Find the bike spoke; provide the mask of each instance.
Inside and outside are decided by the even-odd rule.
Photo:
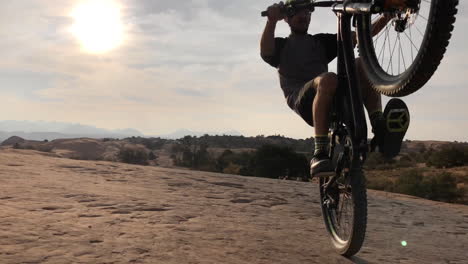
[[[406,65],[404,53],[402,48],[400,35],[398,35],[399,42],[399,46],[400,52],[402,58],[404,69],[405,72],[407,70]],[[399,74],[401,73],[399,68]],[[399,61],[399,65],[400,67],[400,63]],[[412,46],[411,49],[412,51]]]
[[[413,45],[410,45],[411,55],[412,61],[414,61],[413,49]],[[412,38],[412,36],[411,27],[409,27],[410,41]]]
[[[382,54],[382,61],[381,65],[383,65],[383,61],[385,54],[385,46],[388,36],[388,30],[385,30],[385,36],[384,43],[383,43],[381,51],[378,58],[378,61],[380,61],[380,58]]]
[[[376,21],[376,20],[380,18],[380,17],[378,14],[377,16],[373,16],[375,17],[371,19],[371,21],[372,23]]]
[[[394,74],[393,69],[393,56],[397,41],[397,39],[395,39],[395,43],[394,44],[393,49],[391,49],[390,40],[389,42],[389,46],[390,60],[389,64],[387,68],[387,72],[388,74],[388,69],[389,69],[391,65],[391,72],[392,76]]]
[[[408,39],[412,45],[416,50],[417,54],[419,51],[418,47],[414,44],[410,37],[405,33],[407,32],[404,32],[405,35]]]
[[[385,34],[387,27],[388,29],[388,25],[385,29],[380,32],[379,33],[375,38],[374,36],[374,47],[377,46],[377,42],[382,35],[384,35],[384,32]]]
[[[399,33],[397,38],[399,43],[398,56],[398,74],[400,74],[400,66],[401,62],[400,64],[401,52],[401,46],[400,35]]]
[[[418,14],[418,17],[420,17],[424,19],[426,21],[428,21],[428,19],[420,14]]]
[[[417,30],[420,34],[423,39],[424,37],[424,35],[416,24],[413,26],[415,26]]]

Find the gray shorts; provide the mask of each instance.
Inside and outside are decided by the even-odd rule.
[[[297,89],[296,91],[289,96],[287,100],[289,105],[291,109],[295,111],[305,122],[311,126],[313,126],[313,118],[312,109],[313,103],[316,93],[313,83],[314,83],[314,79],[313,79]]]

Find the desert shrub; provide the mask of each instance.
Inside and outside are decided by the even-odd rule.
[[[208,145],[203,143],[198,144],[189,136],[182,139],[180,144],[175,144],[172,148],[172,152],[173,152],[171,156],[177,166],[181,166],[204,171],[219,171],[216,167],[216,161],[208,151]]]
[[[158,138],[151,138],[137,137],[133,136],[131,137],[125,139],[125,140],[133,144],[139,144],[145,146],[147,149],[154,150],[162,148],[162,146],[170,141],[164,139]]]
[[[37,147],[37,150],[43,152],[51,152],[53,150],[53,146],[49,145],[41,145]]]
[[[240,171],[242,167],[241,166],[236,164],[230,163],[229,165],[224,168],[222,172],[228,174],[240,174]]]
[[[426,196],[429,190],[427,185],[423,181],[424,177],[422,171],[417,169],[412,169],[414,170],[409,170],[402,173],[395,182],[394,189],[395,192],[405,194],[426,198]]]
[[[465,192],[465,188],[458,188],[456,178],[451,174],[447,172],[443,172],[425,177],[423,175],[423,171],[418,169],[414,169],[403,173],[396,181],[394,187],[394,191],[400,193],[416,196],[432,200],[447,202],[455,202],[463,199]]]
[[[405,168],[412,167],[416,165],[417,161],[409,155],[405,154],[397,159],[388,159],[384,157],[381,153],[373,152],[369,154],[365,164],[365,168],[372,170],[389,170],[399,168]]]
[[[153,151],[150,151],[148,155],[148,159],[150,160],[154,160],[158,158],[157,157],[154,153]]]
[[[36,149],[35,146],[34,146],[30,144],[19,144],[15,147],[18,149],[36,150],[34,149]]]
[[[426,164],[432,166],[439,168],[448,168],[460,166],[463,166],[468,163],[468,147],[455,145],[451,145],[443,148],[437,151],[432,151],[428,157]]]
[[[365,169],[376,170],[386,170],[394,168],[393,164],[396,162],[394,160],[385,158],[381,153],[377,152],[370,152],[368,156],[364,166],[365,166]]]
[[[252,170],[253,161],[252,161],[255,155],[256,154],[247,152],[236,153],[228,149],[223,152],[216,160],[216,167],[217,171],[224,172],[226,168],[232,166],[232,164],[239,166],[239,170],[238,174],[245,175],[253,175],[253,168]]]
[[[427,161],[424,156],[424,152],[416,152],[412,151],[414,152],[410,152],[407,154],[402,156],[406,156],[415,163],[425,163]]]
[[[446,202],[454,202],[464,197],[465,192],[464,188],[457,188],[457,181],[455,177],[450,173],[446,172],[443,172],[438,174],[430,176],[426,181],[428,191],[426,197],[428,199]]]
[[[126,163],[144,165],[148,165],[148,154],[146,150],[142,148],[126,146],[121,149],[120,150],[118,156],[120,160],[121,161]]]
[[[375,174],[373,173],[367,175],[367,180],[366,184],[367,188],[377,190],[389,191],[393,191],[393,182],[387,177],[389,176],[383,176],[379,174]]]

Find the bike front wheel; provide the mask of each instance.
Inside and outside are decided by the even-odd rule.
[[[320,178],[320,192],[322,213],[327,230],[330,235],[333,246],[339,254],[349,257],[357,253],[362,246],[365,236],[367,220],[367,200],[364,175],[361,169],[354,169],[346,173],[335,182],[325,191],[325,187],[330,184],[331,178]]]
[[[380,33],[375,36],[371,35],[371,25],[378,15],[358,15],[358,28],[359,52],[363,62],[363,69],[372,87],[380,93],[388,96],[399,97],[408,95],[423,87],[435,72],[441,61],[448,45],[454,25],[457,12],[458,0],[413,0],[417,2],[417,7],[409,8],[396,8],[389,13],[393,18]]]

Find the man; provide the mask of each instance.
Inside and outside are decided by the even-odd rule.
[[[311,17],[311,11],[307,9],[299,10],[287,18],[281,11],[285,5],[290,5],[298,0],[288,0],[284,5],[282,1],[267,8],[268,18],[261,40],[261,57],[269,64],[278,69],[280,84],[289,107],[293,110],[315,129],[315,148],[314,155],[311,161],[311,177],[329,175],[333,170],[328,153],[328,147],[329,113],[338,83],[337,75],[328,71],[328,63],[337,57],[337,34],[321,34],[311,35],[307,33]],[[372,89],[363,75],[358,57],[356,61],[360,86],[362,90],[364,104],[368,112],[373,130],[378,138],[382,138],[385,131],[385,119],[383,115],[380,95]],[[290,26],[291,34],[286,38],[275,38],[275,30],[277,22],[283,20]],[[391,18],[386,16],[381,16],[373,25],[371,34],[375,35],[382,30]],[[353,41],[357,44],[356,35],[353,31]],[[379,146],[383,144],[381,140]]]

